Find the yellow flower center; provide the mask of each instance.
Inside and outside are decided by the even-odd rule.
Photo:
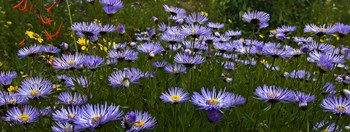
[[[69,113],[69,118],[73,119],[75,116],[75,115],[71,113],[70,115]]]
[[[9,102],[12,104],[16,103],[17,100],[15,99],[11,99]]]
[[[29,115],[25,114],[22,114],[18,116],[18,119],[26,122],[29,120]]]
[[[220,101],[218,99],[214,98],[213,99],[209,99],[207,102],[207,104],[214,105],[218,103]]]
[[[39,90],[33,90],[29,93],[33,96],[37,96],[39,94]]]
[[[134,125],[136,127],[141,127],[146,123],[142,121],[137,121],[139,122],[135,122]]]
[[[336,106],[336,110],[343,112],[347,110],[346,107],[342,106]]]
[[[68,66],[69,64],[70,66],[74,64],[74,61],[73,60],[69,60],[68,62]]]
[[[191,33],[194,34],[195,34],[195,29],[192,29]]]
[[[280,96],[280,93],[274,93],[270,92],[269,94],[270,98],[274,99],[275,98]]]
[[[323,132],[331,132],[327,129],[323,130],[321,131]]]
[[[178,101],[182,98],[181,97],[177,95],[173,95],[170,97],[172,101]]]
[[[96,122],[100,121],[101,117],[99,114],[95,116],[94,116],[92,120],[92,123],[96,123]]]

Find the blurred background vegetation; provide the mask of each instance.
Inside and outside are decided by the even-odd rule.
[[[349,0],[123,0],[124,5],[124,9],[118,12],[115,16],[109,17],[105,15],[98,2],[95,2],[95,6],[89,6],[89,4],[80,0],[70,0],[73,22],[90,21],[97,19],[104,23],[117,24],[125,24],[127,33],[131,36],[136,32],[140,31],[148,27],[152,27],[157,26],[149,19],[153,16],[159,17],[160,21],[165,21],[169,15],[163,9],[163,4],[184,8],[188,13],[195,12],[199,12],[203,11],[207,13],[210,21],[225,23],[226,30],[229,28],[234,30],[243,29],[247,26],[242,22],[241,17],[244,12],[252,10],[261,10],[270,13],[271,17],[269,29],[284,25],[294,25],[298,27],[299,34],[301,34],[305,24],[315,23],[316,24],[333,24],[337,22],[350,23],[350,8]],[[64,23],[60,36],[56,39],[52,40],[46,40],[41,44],[50,44],[58,46],[61,42],[66,42],[70,44],[74,43],[70,35],[70,27],[69,18],[65,2],[60,3],[53,9],[51,15],[44,10],[55,2],[53,1],[45,1],[45,3],[35,3],[34,9],[36,13],[25,13],[11,8],[21,0],[0,0],[0,64],[11,63],[19,48],[18,43],[22,41],[25,37],[25,31],[33,31],[44,37],[44,30],[51,32],[55,32],[60,24]],[[54,21],[51,26],[43,26],[38,18],[39,14],[43,16],[50,16]],[[124,37],[123,41],[132,41],[132,38],[126,39]],[[30,45],[35,42],[28,41],[26,46]]]

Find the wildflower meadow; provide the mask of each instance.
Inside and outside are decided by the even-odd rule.
[[[0,129],[4,132],[11,131],[18,132],[27,131],[34,132],[47,131],[62,132],[85,131],[117,132],[122,131],[133,132],[144,131],[167,132],[293,132],[343,132],[350,131],[350,75],[349,68],[350,50],[349,46],[350,18],[350,7],[347,0],[308,0],[282,1],[254,0],[250,1],[240,0],[205,1],[187,0],[57,0],[1,0],[0,6]]]

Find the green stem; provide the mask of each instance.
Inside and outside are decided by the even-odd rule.
[[[65,0],[66,2],[68,13],[71,27],[73,24],[72,17],[70,9],[69,0]],[[71,35],[73,38],[75,49],[76,52],[78,52],[78,49],[76,44],[76,40],[74,36],[75,32],[74,34],[74,30],[72,30]]]

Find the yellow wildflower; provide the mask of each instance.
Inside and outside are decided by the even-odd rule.
[[[30,38],[36,40],[40,43],[42,43],[44,41],[39,34],[35,33],[31,31],[26,31],[25,34]]]
[[[268,32],[273,33],[277,30],[273,29]]]
[[[98,24],[102,24],[100,20],[96,19],[95,18],[93,23]]]
[[[203,11],[202,10],[201,14],[204,15],[208,17],[208,13]]]
[[[13,23],[10,21],[5,22],[9,25],[11,25]]]
[[[228,19],[229,24],[230,23],[233,23],[231,19]]]
[[[260,39],[261,38],[265,38],[266,37],[262,34],[259,34]]]
[[[89,40],[84,38],[79,38],[77,42],[77,44],[81,45],[82,46],[87,46],[89,42]]]
[[[0,11],[1,14],[6,14],[6,12],[4,11]]]
[[[10,85],[8,89],[7,88],[8,92],[17,92],[18,88],[18,86],[14,86]]]
[[[268,62],[264,59],[259,62],[265,65],[268,64],[266,63]]]
[[[63,89],[59,87],[62,87],[58,84],[54,84],[53,86],[53,90],[54,89],[57,91],[59,91]]]
[[[338,34],[333,34],[334,37],[336,37],[336,40],[339,40],[340,38]]]
[[[2,61],[1,63],[0,61],[0,67],[4,66],[3,65]]]

